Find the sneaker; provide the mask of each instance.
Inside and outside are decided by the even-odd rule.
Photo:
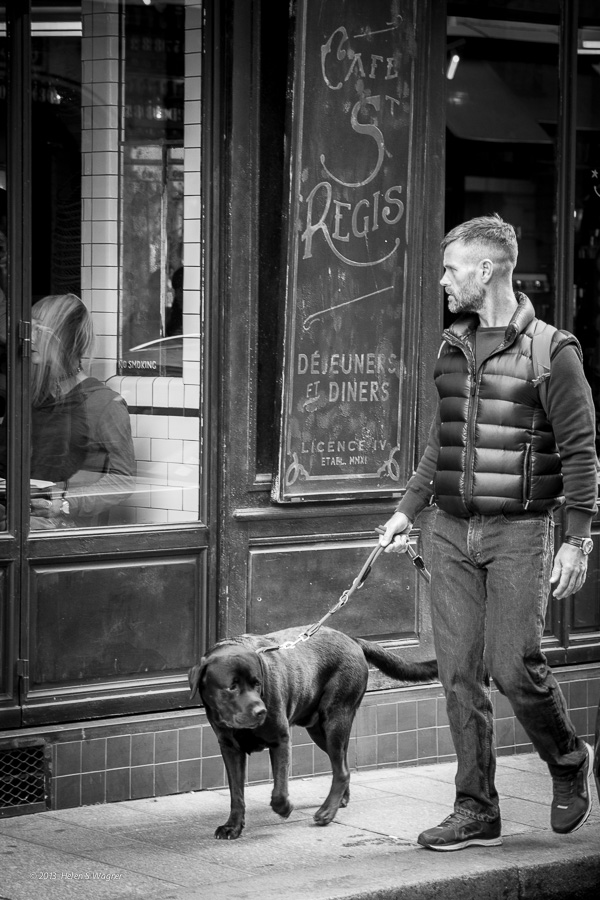
[[[590,814],[592,805],[592,794],[589,783],[593,765],[593,751],[591,745],[585,744],[587,753],[586,758],[577,773],[567,776],[553,777],[553,799],[551,809],[551,826],[554,831],[560,834],[569,834],[579,829],[587,820]]]
[[[500,817],[491,822],[481,821],[470,817],[464,813],[455,812],[448,816],[440,825],[422,832],[418,837],[418,843],[427,848],[440,851],[451,851],[463,849],[472,845],[483,846],[497,846],[502,844]]]

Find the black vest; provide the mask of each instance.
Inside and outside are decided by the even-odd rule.
[[[476,372],[474,358],[468,337],[476,325],[477,317],[463,317],[444,333],[444,339],[433,377],[439,394],[441,416],[440,447],[434,484],[435,500],[440,509],[457,516],[515,514],[548,510],[558,505],[562,490],[561,463],[553,432],[540,401],[537,388],[533,383],[534,374],[531,356],[531,340],[536,320],[530,300],[519,294],[519,307],[507,329],[499,350],[486,359]]]

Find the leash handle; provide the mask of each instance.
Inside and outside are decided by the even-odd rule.
[[[415,567],[428,583],[431,581],[431,576],[425,565],[423,558],[416,552],[409,541],[407,541],[406,550],[412,562]],[[383,535],[386,529],[382,526],[378,526],[375,530],[379,535]]]
[[[373,564],[384,549],[379,543],[373,550],[352,585],[349,592],[350,593],[355,590],[362,588],[363,585],[371,571]]]

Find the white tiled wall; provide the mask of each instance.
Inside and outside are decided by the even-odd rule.
[[[93,313],[96,341],[92,373],[123,395],[132,411],[131,420],[137,463],[137,493],[112,512],[112,523],[160,523],[196,520],[198,516],[200,465],[201,340],[184,341],[183,378],[115,376],[119,337],[120,241],[128,238],[120,232],[119,186],[120,170],[119,74],[120,70],[119,17],[118,0],[82,0],[82,297]],[[201,250],[201,124],[202,4],[196,0],[186,0],[184,166],[184,253],[183,334],[203,334]]]
[[[82,279],[82,297],[92,311],[96,336],[95,358],[93,364],[93,374],[104,381],[115,372],[118,327],[119,249],[119,105],[119,20],[117,0],[107,0],[103,3],[83,0],[82,7]]]

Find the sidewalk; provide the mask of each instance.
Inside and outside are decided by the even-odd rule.
[[[600,895],[600,816],[595,785],[591,783],[595,803],[589,822],[572,836],[560,837],[549,830],[551,783],[545,767],[535,754],[499,757],[497,782],[502,804],[504,844],[496,848],[473,848],[451,853],[437,853],[418,847],[415,836],[424,828],[438,823],[452,810],[455,763],[407,768],[388,768],[351,773],[351,803],[326,829],[314,825],[311,817],[329,790],[329,776],[290,780],[290,796],[296,807],[288,820],[282,820],[269,809],[270,784],[246,788],[246,828],[241,838],[228,843],[213,838],[214,829],[227,818],[230,803],[227,789],[51,812],[0,820],[0,900],[134,898],[149,900],[290,900],[309,898],[313,900],[434,900],[592,900]]]

